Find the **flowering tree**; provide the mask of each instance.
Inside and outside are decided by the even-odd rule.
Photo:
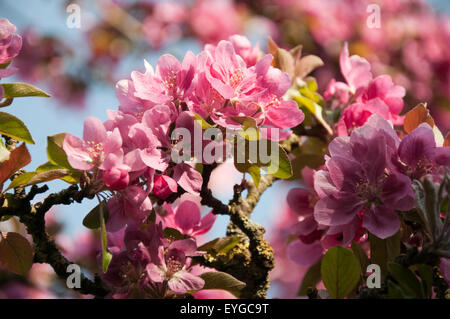
[[[95,276],[93,281],[81,273],[79,285],[72,287],[77,293],[112,298],[265,298],[270,284],[269,274],[277,263],[278,248],[297,264],[309,267],[306,274],[293,274],[303,279],[298,294],[313,297],[443,298],[448,294],[450,245],[448,211],[450,138],[441,134],[425,104],[420,104],[405,114],[403,110],[406,91],[388,75],[373,76],[370,62],[357,55],[350,56],[347,44],[341,50],[339,61],[343,81],[332,80],[321,90],[311,73],[325,64],[318,56],[304,54],[301,45],[286,51],[269,38],[267,54],[240,35],[232,35],[225,41],[207,35],[207,43],[199,54],[187,52],[181,61],[168,54],[161,56],[155,67],[144,60],[145,72],[133,71],[129,79],[120,80],[115,87],[119,108],[107,111],[108,120],[103,122],[94,117],[85,118],[82,138],[66,133],[49,136],[47,148],[48,161],[30,173],[21,169],[31,161],[26,144],[34,142],[24,122],[8,113],[0,112],[0,131],[3,137],[0,173],[2,186],[0,216],[2,221],[15,218],[26,227],[28,239],[16,232],[1,233],[0,260],[3,270],[25,276],[34,263],[48,263],[59,278],[70,279],[71,256],[53,240],[49,226],[55,224],[45,216],[52,207],[96,198],[99,204],[85,216],[83,224],[97,235],[87,242],[86,250],[72,255],[90,261],[88,268]],[[288,223],[273,249],[264,236],[265,229],[251,220],[251,214],[265,190],[277,180],[301,180],[303,185],[284,195],[294,218],[283,219]],[[209,186],[211,175],[226,159],[232,159],[235,167],[243,175],[242,182],[234,186],[234,195],[228,204],[215,197]],[[0,76],[5,79],[17,70],[9,63],[20,54],[22,40],[8,19],[0,21]],[[1,83],[2,107],[14,107],[13,99],[28,96],[49,96],[29,83]],[[230,220],[225,236],[202,244],[202,235],[209,232],[218,215],[228,215]],[[34,197],[50,190],[44,183],[60,178],[72,185],[35,203]],[[203,217],[201,207],[210,210]]]

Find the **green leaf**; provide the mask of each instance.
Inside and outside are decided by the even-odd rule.
[[[3,185],[5,181],[9,179],[13,174],[23,167],[27,165],[31,162],[31,158],[27,148],[25,144],[23,144],[12,151],[10,153],[9,159],[3,162],[0,167],[0,189],[3,189]]]
[[[23,141],[30,144],[34,144],[34,141],[28,129],[22,121],[18,118],[8,113],[0,112],[0,134],[3,134],[18,140]]]
[[[103,201],[99,203],[100,220],[101,232],[102,255],[102,268],[104,273],[108,272],[107,271],[112,258],[112,254],[108,251],[107,244],[107,237],[105,221],[105,216],[106,212],[105,211],[106,203]]]
[[[307,271],[302,280],[301,285],[297,294],[299,296],[306,296],[308,291],[309,287],[315,288],[318,283],[320,282],[321,278],[321,260],[319,260],[316,264],[312,265]]]
[[[55,169],[47,171],[39,172],[30,172],[22,174],[13,180],[7,189],[11,189],[17,187],[24,187],[41,183],[47,182],[55,179],[59,179],[68,175],[70,171],[66,169]]]
[[[50,95],[38,88],[30,84],[18,82],[16,83],[6,83],[0,84],[3,86],[4,92],[4,97],[8,98],[25,97],[50,97]]]
[[[255,119],[251,117],[246,117],[232,116],[231,119],[236,122],[242,125],[243,125],[243,130],[239,130],[238,133],[247,140],[256,141],[260,139],[260,135],[258,130],[257,123]]]
[[[361,267],[361,274],[365,274],[366,271],[368,266],[370,263],[369,259],[366,253],[357,242],[352,242],[351,247],[351,251],[352,249],[353,253],[358,260],[359,263]]]
[[[381,276],[383,279],[387,275],[388,269],[388,263],[393,262],[400,253],[401,244],[400,239],[400,232],[395,233],[397,234],[385,239],[381,239],[370,233],[369,232],[370,252],[371,257],[369,261],[373,264],[378,264],[381,269]]]
[[[101,227],[101,224],[100,220],[101,213],[100,211],[103,207],[104,216],[106,220],[108,219],[109,215],[108,209],[105,201],[101,201],[98,205],[93,208],[85,217],[83,220],[82,224],[86,227],[90,229],[97,229]]]
[[[267,173],[281,179],[289,179],[293,174],[291,162],[285,150],[280,145],[278,148],[278,156],[276,156],[276,152],[272,153],[271,156],[270,167],[265,168]]]
[[[211,241],[206,243],[198,248],[198,251],[205,251],[211,253],[222,253],[226,254],[227,253],[237,245],[242,239],[243,238],[238,236],[235,236],[231,237],[227,237],[217,238]]]
[[[27,274],[31,267],[33,263],[33,250],[28,240],[21,235],[17,233],[12,232],[2,233],[0,240],[0,261],[3,267],[10,271],[23,276]]]
[[[405,297],[414,298],[424,298],[422,291],[421,285],[418,279],[411,270],[400,265],[392,262],[389,266],[389,272],[391,276],[395,279],[400,287],[404,293]]]
[[[228,274],[224,272],[206,272],[199,276],[206,282],[202,289],[220,289],[228,291],[235,295],[237,297],[239,297],[241,291],[246,285],[245,283]]]
[[[256,187],[258,187],[260,181],[261,175],[261,171],[260,167],[256,166],[257,165],[253,165],[248,168],[248,172],[251,176],[253,180]]]
[[[203,130],[210,128],[212,128],[212,125],[210,124],[198,114],[194,113],[194,116],[197,122],[200,123]]]
[[[168,239],[174,240],[178,240],[185,239],[186,237],[186,236],[176,229],[168,227],[165,227],[163,231],[163,236]]]
[[[316,96],[317,93],[313,93],[309,91],[308,97],[302,95],[301,91],[290,91],[293,98],[299,106],[302,106],[313,115],[317,120],[327,131],[331,135],[333,134],[333,130],[324,118],[323,115],[323,108],[317,103],[322,101],[319,97]]]
[[[389,281],[388,284],[388,297],[391,299],[404,299],[405,296],[401,288],[393,282]]]
[[[67,170],[70,174],[60,177],[59,178],[64,181],[71,184],[77,184],[81,175],[80,171],[67,169],[66,168],[56,165],[50,162],[47,162],[43,164],[36,168],[36,172],[39,173],[56,170],[59,169],[63,169]]]
[[[336,247],[330,248],[322,259],[321,270],[322,280],[330,295],[334,298],[343,298],[349,294],[353,290],[360,279],[360,266],[358,261],[351,251],[337,245]]]
[[[47,137],[47,155],[50,162],[61,167],[73,170],[67,159],[67,156],[62,146],[66,133],[62,133],[54,135]]]
[[[301,145],[292,152],[290,153],[295,156],[291,161],[294,173],[291,179],[294,180],[302,179],[302,175],[301,172],[304,167],[307,166],[313,169],[317,169],[324,164],[324,156],[327,152],[327,146],[325,142],[317,138],[313,137],[308,137],[303,139]]]
[[[420,276],[421,280],[423,295],[427,298],[431,298],[432,296],[433,274],[433,269],[431,266],[424,264],[418,264],[408,267],[413,271],[414,271]]]

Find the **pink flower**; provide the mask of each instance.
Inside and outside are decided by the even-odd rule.
[[[314,182],[316,174],[312,169],[305,167],[302,171],[303,182],[307,188],[294,188],[288,193],[287,202],[291,210],[299,215],[298,222],[291,226],[290,232],[299,238],[290,242],[287,247],[287,253],[290,259],[296,263],[303,266],[310,266],[316,263],[322,256],[326,249],[337,245],[348,246],[354,241],[360,241],[362,238],[362,230],[360,217],[355,218],[354,222],[344,227],[329,226],[318,223],[315,219],[314,214],[314,207],[316,203],[320,198],[314,189]]]
[[[171,291],[176,294],[185,294],[190,291],[200,290],[204,285],[204,280],[198,276],[191,273],[187,258],[190,257],[197,256],[197,247],[194,240],[191,239],[179,240],[172,243],[166,248],[159,246],[157,259],[148,264],[146,267],[147,274],[152,282],[159,284],[166,282]]]
[[[164,175],[157,175],[159,176],[155,176],[154,180],[153,193],[160,198],[164,200],[168,197],[173,193],[177,192],[178,186],[177,182],[175,180],[168,176]]]
[[[396,125],[403,125],[403,116],[399,115],[403,107],[403,98],[405,95],[405,90],[402,86],[394,85],[390,76],[386,75],[379,76],[372,80],[372,74],[370,71],[370,64],[364,59],[355,55],[350,57],[348,51],[348,47],[346,43],[341,53],[340,60],[341,72],[348,83],[336,82],[334,79],[330,82],[324,95],[326,99],[335,98],[332,107],[336,107],[336,101],[341,107],[350,102],[355,102],[343,111],[337,125],[338,136],[347,136],[354,128],[362,126],[372,114],[379,114]]]
[[[352,104],[343,111],[341,116],[337,124],[337,131],[339,136],[348,136],[349,132],[356,128],[363,126],[372,114],[380,114],[384,119],[389,119],[389,110],[386,104],[379,98],[375,98],[365,103],[356,103]]]
[[[367,103],[367,102],[378,98],[384,102],[387,106],[389,111],[389,118],[385,118],[391,121],[395,125],[403,125],[403,117],[399,116],[399,115],[403,108],[403,98],[405,95],[405,89],[398,85],[394,85],[390,76],[386,75],[376,77],[373,81],[371,81],[367,88],[362,94],[360,98],[363,103]]]
[[[395,171],[392,167],[391,160],[396,154],[396,148],[399,142],[396,134],[388,122],[376,114],[371,116],[365,125],[354,130],[350,137],[337,137],[329,145],[330,156],[326,160],[326,169],[316,172],[315,189],[320,198],[315,206],[314,215],[317,222],[324,225],[341,228],[353,226],[358,216],[362,215],[363,227],[380,238],[386,238],[396,233],[400,227],[400,223],[395,211],[406,211],[414,207],[414,197],[410,181],[408,177]]]
[[[8,19],[2,18],[0,20],[0,64],[6,64],[18,55],[21,49],[22,45],[22,37],[16,34],[12,34],[16,31],[16,28]],[[0,77],[7,77],[3,76],[0,73]]]
[[[341,72],[345,79],[349,87],[350,92],[353,94],[357,93],[358,89],[366,87],[372,79],[373,76],[370,70],[371,66],[367,60],[357,55],[349,56],[348,45],[346,42],[340,56],[340,64]]]
[[[326,100],[330,100],[333,96],[337,100],[339,104],[337,105],[341,106],[344,105],[348,102],[350,98],[350,94],[348,85],[345,83],[337,81],[333,78],[329,83],[325,92],[324,93],[324,97]],[[336,105],[333,105],[333,108],[336,108]]]
[[[407,175],[412,179],[419,179],[428,174],[433,174],[437,176],[441,175],[443,168],[450,167],[450,147],[437,146],[435,140],[435,136],[432,128],[428,124],[423,123],[403,138],[398,149],[398,153],[401,163],[399,163],[399,168],[401,172]]]
[[[294,101],[285,101],[281,98],[290,86],[291,81],[288,75],[278,69],[271,67],[272,55],[267,55],[261,59],[252,67],[248,67],[241,56],[237,55],[231,42],[222,40],[216,47],[210,46],[199,56],[200,66],[200,74],[197,81],[197,86],[201,86],[201,91],[196,89],[195,93],[206,94],[206,100],[201,96],[195,96],[192,100],[194,110],[202,108],[195,104],[203,104],[207,109],[202,112],[208,114],[219,125],[237,130],[241,125],[232,119],[234,117],[254,117],[258,125],[265,125],[283,129],[294,127],[301,123],[305,117]]]
[[[245,61],[247,66],[250,67],[256,64],[260,51],[258,46],[253,47],[250,42],[245,36],[238,35],[234,35],[230,37],[229,36],[229,40],[232,44],[236,53]]]
[[[182,100],[189,92],[195,72],[196,58],[192,52],[187,52],[182,64],[174,57],[168,54],[164,55],[159,59],[155,70],[146,62],[146,72],[143,74],[134,70],[131,76],[135,90],[134,97],[147,101],[154,105],[167,103],[171,101]]]
[[[234,34],[239,33],[240,29],[240,23],[238,13],[233,1],[227,0],[200,0],[195,2],[195,5],[191,8],[190,25],[197,36],[199,38],[206,43],[212,43],[214,44],[229,37]]]
[[[107,203],[108,207],[109,215],[106,226],[108,232],[115,232],[128,225],[138,225],[144,222],[145,220],[150,214],[152,210],[152,204],[150,199],[148,196],[148,192],[141,187],[135,185],[131,185],[124,190],[118,193],[113,197],[109,199]]]
[[[167,2],[159,2],[154,5],[153,8],[152,14],[145,19],[143,23],[143,30],[148,40],[152,46],[158,48],[169,43],[176,42],[182,35],[182,24],[187,18],[187,9],[184,4],[173,1],[169,1]]]
[[[193,167],[186,163],[181,163],[174,166],[173,178],[184,190],[194,195],[198,195],[202,185],[203,181],[202,175]]]
[[[123,238],[124,244],[120,251],[113,253],[113,257],[109,265],[107,272],[103,275],[103,279],[111,286],[112,290],[111,297],[116,299],[129,298],[145,298],[143,297],[164,298],[160,291],[154,291],[155,286],[149,284],[149,279],[147,275],[146,267],[152,260],[156,260],[159,247],[163,247],[165,240],[162,235],[162,228],[156,225],[151,223],[144,229],[127,228]]]
[[[64,139],[63,148],[67,155],[69,162],[73,168],[81,170],[92,170],[94,167],[103,168],[102,164],[109,155],[119,158],[123,155],[121,147],[122,147],[122,140],[118,129],[107,132],[102,122],[98,119],[94,117],[87,117],[84,123],[83,139],[82,140],[68,133]]]
[[[202,218],[199,205],[191,200],[183,200],[176,208],[169,204],[165,204],[164,207],[167,211],[167,215],[164,216],[164,222],[165,226],[179,230],[183,234],[194,237],[205,233],[209,231],[215,222],[217,216],[210,212]]]

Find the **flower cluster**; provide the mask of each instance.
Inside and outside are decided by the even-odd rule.
[[[347,106],[343,111],[337,126],[337,131],[340,136],[346,136],[352,129],[363,125],[372,114],[380,114],[386,119],[391,121],[395,125],[399,125],[403,124],[403,117],[399,115],[403,108],[403,98],[405,94],[405,89],[399,85],[394,85],[389,75],[382,75],[374,78],[370,70],[371,67],[368,61],[356,55],[349,56],[348,47],[346,43],[340,57],[340,69],[347,83],[337,81],[332,79],[323,95],[328,100],[332,99],[335,105],[343,106]]]
[[[266,128],[285,130],[295,127],[303,121],[304,115],[295,102],[281,99],[292,83],[288,75],[271,66],[272,56],[266,55],[259,59],[259,49],[253,48],[246,38],[238,35],[230,37],[230,41],[221,41],[215,46],[209,45],[198,55],[188,52],[181,63],[172,55],[165,55],[160,58],[155,69],[146,62],[144,73],[133,71],[130,79],[118,81],[117,94],[120,104],[118,110],[108,112],[109,119],[104,124],[97,118],[89,117],[84,121],[83,139],[67,134],[64,140],[63,147],[72,168],[90,173],[92,187],[98,192],[106,191],[112,193],[107,202],[109,214],[105,229],[110,233],[122,232],[126,224],[125,242],[120,253],[113,257],[112,266],[109,273],[127,278],[127,287],[131,287],[129,280],[133,279],[133,285],[144,285],[149,281],[153,285],[161,284],[167,279],[170,290],[176,294],[201,288],[200,282],[191,282],[193,286],[175,281],[188,275],[175,269],[185,269],[185,260],[195,252],[195,241],[191,240],[187,251],[183,247],[173,248],[179,242],[163,243],[162,237],[158,235],[162,243],[152,242],[156,248],[148,248],[149,242],[127,243],[127,234],[139,230],[142,224],[146,225],[154,207],[152,200],[165,200],[172,194],[181,190],[191,196],[198,196],[202,185],[202,175],[188,162],[173,162],[171,154],[181,144],[191,142],[180,139],[173,139],[173,131],[177,128],[193,130],[199,117],[215,126],[237,130],[243,128],[239,118],[252,119],[263,135]],[[174,207],[166,202],[158,213],[157,224],[150,227],[148,232],[158,234],[158,222],[192,238],[209,231],[216,217],[211,213],[202,218],[196,201],[187,200]],[[127,274],[123,275],[122,263],[129,263]],[[115,286],[123,284],[113,280]]]
[[[450,168],[450,148],[437,145],[432,128],[427,123],[422,124],[400,140],[391,123],[378,114],[370,115],[366,123],[361,127],[354,129],[349,136],[335,138],[329,145],[330,156],[326,156],[325,167],[315,172],[307,168],[303,170],[303,180],[308,189],[296,188],[289,192],[287,199],[291,209],[300,216],[298,224],[294,225],[291,232],[299,238],[290,244],[289,251],[291,258],[301,264],[310,265],[320,259],[324,250],[335,245],[347,246],[352,243],[367,239],[366,231],[384,239],[395,234],[400,228],[398,213],[412,210],[415,205],[412,181],[430,175],[436,180],[442,178],[446,168]]]
[[[1,18],[0,21],[0,79],[8,77],[12,75],[17,72],[17,68],[13,67],[6,68],[9,64],[19,53],[22,47],[22,38],[20,35],[13,33],[16,31],[16,27],[12,24],[6,18]],[[3,87],[0,86],[0,100],[3,96]]]

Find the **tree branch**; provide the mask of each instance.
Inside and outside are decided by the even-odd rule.
[[[2,206],[0,209],[0,218],[8,215],[13,216],[17,216],[22,223],[26,226],[28,233],[32,236],[35,247],[35,254],[34,261],[38,263],[47,263],[51,265],[58,276],[65,280],[68,278],[67,267],[72,263],[62,255],[53,239],[50,238],[45,229],[45,213],[55,205],[61,204],[68,205],[75,201],[80,202],[85,198],[91,198],[95,195],[89,193],[86,189],[79,190],[78,185],[73,185],[68,188],[56,194],[51,194],[42,202],[32,205],[29,202],[39,193],[45,192],[48,188],[47,186],[39,187],[33,186],[28,194],[18,194],[12,195],[12,200],[8,200],[8,205],[3,208],[4,199],[2,199]],[[97,297],[104,297],[108,292],[102,285],[98,277],[93,282],[81,274],[81,287],[73,289],[83,294],[91,294]]]

